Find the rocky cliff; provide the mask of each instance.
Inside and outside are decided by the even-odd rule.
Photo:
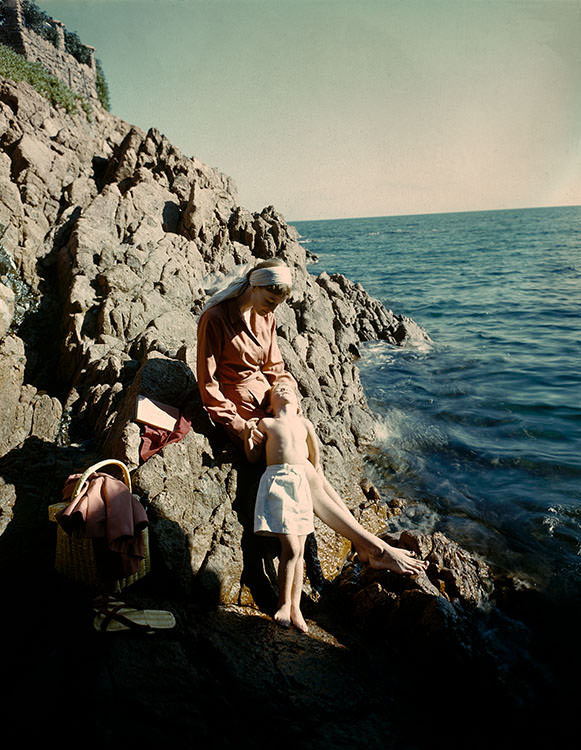
[[[80,675],[69,661],[57,686],[67,693],[76,679],[93,698],[89,719],[102,714],[112,719],[99,730],[101,739],[199,738],[215,747],[230,745],[238,737],[233,724],[217,729],[210,712],[228,712],[240,723],[258,705],[264,706],[264,729],[276,734],[282,721],[289,735],[305,747],[382,746],[388,736],[400,747],[418,747],[420,727],[409,734],[410,707],[431,674],[431,722],[442,720],[449,731],[461,725],[466,695],[458,695],[456,709],[440,698],[460,680],[502,687],[490,710],[513,710],[525,701],[516,686],[529,645],[527,628],[487,608],[493,586],[487,566],[440,535],[403,534],[391,541],[414,549],[431,563],[427,573],[412,580],[360,569],[345,540],[316,522],[317,550],[310,550],[305,597],[312,633],[307,638],[273,628],[266,615],[274,595],[276,549],[258,546],[248,527],[257,475],[212,426],[201,407],[195,381],[196,318],[211,290],[237,265],[278,255],[292,267],[295,281],[291,298],[277,310],[278,335],[285,362],[300,386],[303,408],[319,434],[325,473],[359,519],[377,533],[392,512],[365,476],[365,448],[374,440],[374,417],[367,405],[355,366],[362,341],[379,338],[397,346],[424,333],[410,320],[387,309],[342,275],[311,275],[298,235],[271,206],[255,214],[240,207],[232,180],[194,158],[184,156],[156,130],[144,132],[97,108],[91,118],[55,110],[27,84],[0,84],[0,278],[0,550],[6,591],[17,609],[13,623],[27,646],[5,660],[18,672],[23,664],[37,676],[40,703],[59,659],[58,637],[71,649],[83,649],[86,670]],[[53,574],[54,526],[47,518],[47,506],[59,500],[65,477],[104,457],[122,459],[130,467],[135,490],[149,498],[153,573],[126,593],[142,603],[169,608],[178,616],[177,632],[159,640],[91,641],[91,608],[85,594]],[[141,429],[134,416],[138,393],[178,406],[191,422],[191,431],[144,462],[139,457]],[[29,638],[42,606],[44,638]],[[504,633],[505,652],[491,647],[491,631]]]
[[[176,546],[175,533],[185,534],[182,579],[209,569],[220,582],[219,601],[238,601],[243,577],[241,537],[243,530],[233,506],[239,477],[235,453],[219,443],[198,402],[195,378],[196,320],[210,289],[237,265],[278,255],[294,269],[293,295],[276,313],[282,353],[301,390],[304,410],[319,432],[326,471],[357,514],[369,505],[358,448],[373,438],[373,424],[354,364],[361,341],[379,337],[394,343],[404,342],[412,322],[392,313],[343,276],[309,275],[297,233],[270,207],[255,215],[240,207],[232,180],[194,158],[186,158],[157,131],[142,132],[99,109],[91,123],[83,114],[74,119],[52,110],[46,101],[23,84],[17,87],[7,82],[2,86],[2,154],[1,213],[5,271],[2,343],[4,419],[0,436],[0,450],[3,455],[30,437],[67,442],[67,426],[94,437],[100,456],[123,459],[133,471],[137,488],[149,494],[157,539],[163,553]],[[139,392],[179,407],[193,420],[194,428],[180,444],[171,445],[140,467],[140,427],[135,421],[135,403]],[[339,570],[347,550],[345,543],[319,527],[322,555],[328,575]],[[3,523],[10,520],[10,502],[4,501]]]

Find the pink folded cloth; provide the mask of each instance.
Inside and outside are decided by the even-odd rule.
[[[134,574],[145,556],[145,545],[142,532],[148,525],[147,515],[144,507],[132,493],[124,482],[104,473],[94,472],[86,480],[75,497],[66,508],[56,514],[56,520],[67,533],[80,528],[87,537],[105,540],[108,550],[115,555],[117,572],[121,578]],[[70,499],[75,486],[81,474],[68,476],[63,489],[63,500]]]

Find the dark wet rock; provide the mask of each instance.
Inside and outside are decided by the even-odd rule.
[[[354,616],[366,626],[382,627],[386,625],[406,631],[423,621],[434,624],[439,617],[434,618],[432,612],[453,613],[456,605],[466,609],[475,609],[487,604],[492,587],[491,573],[487,565],[439,532],[432,534],[421,534],[409,531],[403,531],[395,535],[380,534],[391,546],[413,551],[417,557],[430,563],[426,571],[414,576],[403,576],[389,571],[377,570],[362,566],[355,561],[345,566],[335,582],[352,604]],[[442,620],[441,630],[447,628],[445,616]]]

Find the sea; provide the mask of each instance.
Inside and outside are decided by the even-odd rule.
[[[365,343],[357,364],[370,407],[376,416],[377,438],[369,453],[368,470],[386,503],[396,496],[407,501],[404,512],[390,520],[392,532],[408,527],[428,533],[438,530],[490,564],[499,575],[508,574],[520,584],[562,599],[578,599],[581,592],[581,206],[292,222],[300,234],[300,243],[319,260],[309,265],[310,273],[339,273],[358,283],[396,314],[410,317],[428,334],[429,340],[414,336],[402,348],[379,341]]]

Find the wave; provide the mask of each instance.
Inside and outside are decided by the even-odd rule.
[[[375,422],[375,446],[381,449],[399,454],[409,450],[424,450],[429,447],[438,449],[447,445],[448,440],[445,434],[434,425],[421,420],[418,416],[398,408],[392,408],[382,415],[376,415]]]
[[[377,231],[368,232],[366,236],[370,237],[381,236],[387,236],[395,234],[406,234],[410,231],[406,229],[397,228],[399,229],[393,229]]]
[[[359,370],[372,370],[390,365],[398,358],[422,358],[440,349],[436,341],[413,333],[399,345],[394,345],[382,340],[372,341],[363,343],[361,347],[362,357],[358,364]]]

